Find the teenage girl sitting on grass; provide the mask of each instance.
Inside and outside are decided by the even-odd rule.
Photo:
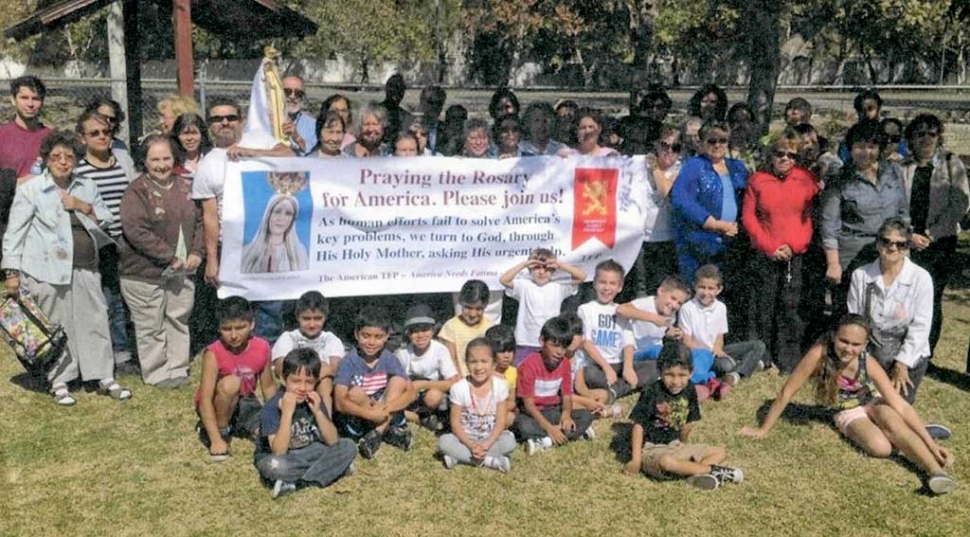
[[[833,420],[839,432],[868,455],[875,457],[888,457],[896,449],[928,475],[926,485],[934,494],[944,494],[954,489],[957,483],[945,472],[953,463],[953,455],[930,437],[923,422],[910,404],[906,402],[894,388],[892,382],[877,361],[865,352],[870,329],[862,316],[849,314],[841,319],[835,331],[814,345],[801,360],[772,404],[763,424],[759,427],[743,427],[738,434],[761,439],[770,431],[792,398],[810,378],[815,381],[816,398],[819,403],[837,410]]]

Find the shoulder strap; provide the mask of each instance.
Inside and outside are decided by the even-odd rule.
[[[867,323],[871,324],[873,319],[870,311],[872,294],[874,293],[876,286],[875,282],[869,282],[866,287],[863,308],[863,315]]]

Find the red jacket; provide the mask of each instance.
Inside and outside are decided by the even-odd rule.
[[[749,179],[742,210],[742,223],[751,239],[754,249],[770,257],[780,246],[787,244],[795,254],[803,254],[807,249],[812,237],[813,230],[811,213],[813,204],[818,192],[818,187],[813,175],[805,169],[795,167],[784,180],[764,171],[757,172]]]

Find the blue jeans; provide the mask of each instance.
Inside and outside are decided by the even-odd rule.
[[[267,455],[259,459],[255,463],[261,477],[270,483],[281,480],[287,483],[298,483],[325,487],[343,476],[357,455],[357,446],[350,440],[341,437],[332,447],[316,441],[305,447],[289,451],[282,455]]]
[[[286,301],[262,301],[260,302],[252,302],[252,306],[255,319],[255,326],[253,334],[268,341],[272,347],[283,332],[283,308]]]
[[[127,330],[127,316],[124,302],[119,289],[103,286],[102,289],[106,301],[109,325],[109,331],[113,351],[118,352],[127,350],[128,335]]]

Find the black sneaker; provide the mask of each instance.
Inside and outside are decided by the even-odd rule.
[[[411,431],[405,426],[395,426],[391,425],[386,429],[383,436],[383,440],[389,444],[406,452],[411,450],[413,443],[413,436]]]
[[[442,424],[438,417],[434,414],[430,414],[423,417],[419,420],[419,424],[424,427],[431,431],[436,433],[440,431],[442,427]]]
[[[949,440],[952,434],[951,430],[947,427],[943,425],[939,424],[927,424],[925,427],[927,432],[932,439],[937,440]]]
[[[358,440],[358,448],[360,455],[366,459],[373,459],[382,442],[380,434],[375,430],[371,430]]]
[[[711,468],[711,474],[721,483],[739,483],[743,482],[743,474],[742,469],[722,466],[712,465]]]

